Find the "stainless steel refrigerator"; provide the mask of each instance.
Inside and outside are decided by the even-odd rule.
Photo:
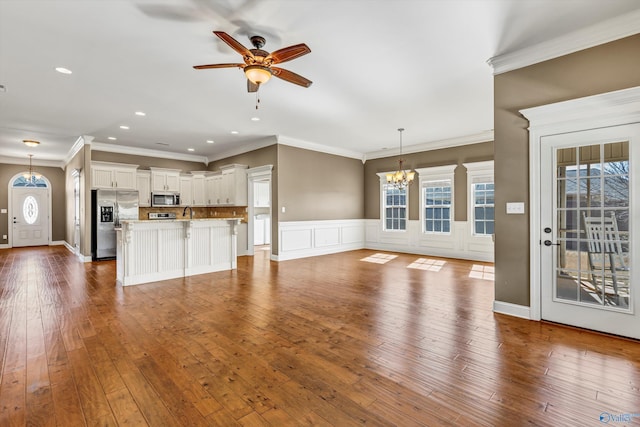
[[[97,260],[112,259],[116,257],[116,232],[115,228],[120,226],[120,221],[127,220],[138,220],[138,191],[120,190],[92,190],[92,259]]]

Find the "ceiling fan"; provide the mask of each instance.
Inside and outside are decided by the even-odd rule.
[[[200,65],[194,66],[195,69],[232,68],[242,68],[247,78],[247,84],[248,92],[257,92],[260,86],[265,83],[273,76],[304,87],[309,87],[313,82],[297,74],[282,68],[271,66],[273,65],[292,60],[311,52],[308,46],[303,43],[283,48],[270,53],[261,49],[267,41],[262,36],[253,36],[249,38],[255,49],[248,49],[232,37],[226,33],[221,31],[214,31],[214,34],[220,38],[243,57],[244,63],[231,63]]]

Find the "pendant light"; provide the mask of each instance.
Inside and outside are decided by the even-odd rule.
[[[398,128],[400,135],[400,154],[399,167],[397,171],[391,173],[387,173],[386,176],[387,183],[392,184],[395,188],[400,189],[404,189],[414,180],[415,176],[415,171],[408,171],[403,169],[404,158],[402,160],[402,132],[406,129],[402,128]]]

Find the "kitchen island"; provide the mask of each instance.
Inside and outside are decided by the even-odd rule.
[[[116,260],[116,282],[125,286],[164,280],[237,268],[237,232],[240,218],[208,218],[206,219],[176,220],[139,220],[123,221],[117,231]]]

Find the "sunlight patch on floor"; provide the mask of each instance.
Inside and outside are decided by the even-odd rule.
[[[368,257],[361,259],[361,261],[380,264],[384,264],[398,257],[397,255],[384,254],[380,253],[376,253]]]
[[[495,276],[495,270],[494,266],[478,265],[474,264],[471,269],[469,276],[471,278],[494,281]]]
[[[432,259],[424,258],[420,258],[411,263],[407,268],[438,272],[443,268],[447,261]]]

